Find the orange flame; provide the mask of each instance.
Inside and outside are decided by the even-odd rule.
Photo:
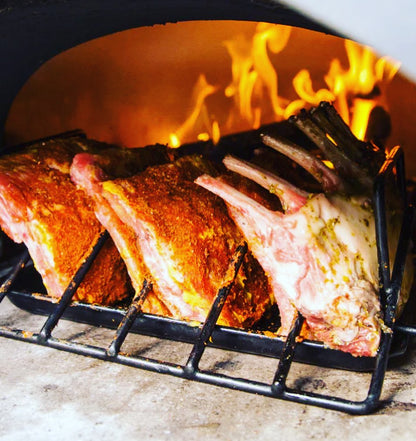
[[[343,68],[339,59],[332,59],[328,73],[324,77],[327,87],[315,91],[309,71],[305,69],[300,70],[293,78],[293,87],[299,98],[290,101],[278,95],[278,73],[268,54],[277,54],[284,50],[289,40],[291,27],[266,23],[258,23],[254,34],[251,40],[241,34],[223,43],[231,58],[231,81],[222,91],[225,97],[231,100],[231,110],[227,121],[222,124],[208,112],[205,101],[206,97],[217,92],[221,89],[208,84],[204,76],[200,75],[194,91],[193,110],[178,130],[170,135],[170,144],[176,147],[186,138],[195,132],[195,127],[202,124],[205,129],[193,137],[202,140],[212,139],[214,143],[218,142],[221,129],[226,128],[231,131],[243,122],[247,126],[254,129],[260,126],[266,113],[272,114],[272,119],[278,121],[288,117],[309,105],[317,106],[322,100],[332,102],[344,120],[359,139],[364,139],[371,113],[375,106],[382,104],[382,90],[398,71],[399,64],[385,57],[378,59],[371,49],[349,40],[344,40],[349,65],[348,69]]]
[[[274,113],[278,118],[282,117],[284,110],[281,104],[282,99],[278,95],[278,80],[277,73],[269,58],[268,51],[276,54],[282,51],[287,44],[291,31],[290,27],[265,23],[258,23],[255,34],[250,42],[241,35],[232,40],[224,42],[232,61],[232,81],[225,90],[225,95],[234,99],[234,113],[231,118],[241,118],[249,123],[252,128],[258,128],[261,122],[263,95],[265,90]]]
[[[378,103],[376,97],[381,95],[381,88],[394,77],[399,68],[400,64],[385,57],[378,59],[369,47],[360,45],[350,40],[345,40],[345,46],[350,67],[347,71],[342,68],[338,59],[332,60],[329,71],[325,78],[330,91],[336,96],[335,105],[346,123],[350,125],[352,132],[360,139],[364,139],[366,130],[371,112]]]
[[[312,82],[309,71],[305,69],[303,69],[294,77],[293,81],[293,85],[295,90],[301,99],[305,102],[316,106],[322,101],[335,101],[335,95],[330,91],[326,89],[321,89],[316,92],[313,91]]]
[[[192,102],[192,112],[181,126],[177,129],[175,133],[171,133],[169,137],[170,139],[169,145],[174,148],[181,146],[181,140],[191,133],[199,120],[202,119],[206,127],[211,125],[209,121],[207,123],[207,112],[205,100],[210,95],[217,91],[217,87],[210,85],[203,74],[200,74],[193,91]],[[209,128],[212,134],[214,129],[211,131],[211,126]],[[201,136],[206,138],[202,132]],[[219,139],[218,133],[216,136]]]

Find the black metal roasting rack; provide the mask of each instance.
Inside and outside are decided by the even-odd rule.
[[[375,181],[373,198],[376,224],[376,234],[381,284],[380,293],[385,325],[394,332],[383,332],[377,356],[356,358],[344,352],[329,349],[319,342],[302,341],[298,338],[304,319],[299,315],[288,337],[283,339],[259,332],[249,332],[217,325],[217,320],[247,250],[247,245],[243,244],[238,248],[230,264],[233,280],[227,280],[218,292],[205,322],[199,326],[182,321],[141,313],[141,306],[151,287],[146,281],[140,293],[134,297],[127,309],[104,307],[72,302],[73,297],[98,252],[108,238],[108,234],[104,233],[95,245],[91,254],[79,269],[59,302],[23,289],[15,289],[18,280],[30,266],[30,257],[26,249],[12,259],[8,268],[0,268],[0,276],[3,280],[0,290],[0,303],[7,296],[14,305],[31,313],[48,315],[39,333],[5,326],[0,327],[0,336],[36,344],[129,366],[265,396],[319,406],[355,414],[366,414],[376,409],[380,402],[380,396],[389,358],[403,354],[409,335],[416,335],[416,327],[395,323],[395,312],[402,281],[407,253],[413,228],[414,210],[407,200],[403,151],[396,147],[389,154]],[[357,371],[371,371],[371,379],[366,397],[362,402],[299,390],[286,385],[293,360],[326,367],[347,369]],[[269,384],[222,374],[199,368],[206,347],[211,347],[279,359],[273,381]],[[192,348],[185,364],[180,365],[161,360],[123,353],[121,348],[129,332],[192,344]],[[81,343],[53,336],[54,329],[61,319],[65,319],[97,326],[115,329],[114,337],[106,347]],[[392,177],[396,183],[404,202],[403,220],[392,269],[390,269],[389,244],[386,211],[386,190]]]

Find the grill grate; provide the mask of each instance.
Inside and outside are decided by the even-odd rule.
[[[394,354],[392,348],[393,334],[416,335],[416,326],[394,324],[395,311],[402,281],[407,253],[413,228],[414,208],[407,203],[403,151],[397,147],[389,155],[375,180],[373,200],[375,212],[377,248],[382,285],[380,293],[386,326],[395,331],[383,333],[377,357],[371,358],[356,358],[342,352],[328,349],[318,342],[297,341],[304,318],[299,315],[288,337],[284,340],[216,325],[217,320],[247,250],[247,244],[240,245],[230,263],[228,274],[233,276],[225,280],[214,301],[205,323],[198,327],[170,319],[148,315],[141,312],[141,306],[151,287],[145,280],[141,292],[134,297],[127,311],[81,304],[71,301],[79,285],[108,236],[106,232],[100,237],[91,254],[78,271],[58,303],[26,292],[14,291],[13,285],[30,260],[28,252],[24,251],[10,270],[0,288],[0,302],[7,296],[15,305],[34,313],[40,313],[48,316],[39,333],[4,326],[0,327],[0,336],[24,341],[120,364],[265,396],[314,405],[355,414],[365,414],[374,411],[378,406],[388,361]],[[355,370],[372,370],[367,397],[361,401],[353,401],[333,396],[308,392],[288,387],[287,380],[293,361],[298,361]],[[200,369],[199,364],[207,346],[259,355],[279,358],[273,381],[269,384],[230,376]],[[193,345],[186,363],[182,365],[135,355],[128,355],[121,352],[122,345],[129,332],[156,336],[172,340],[187,342]],[[80,343],[53,337],[53,329],[62,318],[91,323],[116,329],[113,339],[107,347]],[[393,175],[405,203],[403,221],[392,270],[390,265],[386,216],[386,183]]]

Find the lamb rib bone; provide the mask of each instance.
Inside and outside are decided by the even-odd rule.
[[[290,117],[289,121],[304,133],[324,154],[333,164],[337,173],[343,180],[348,192],[365,193],[369,194],[372,190],[374,179],[385,159],[385,151],[370,142],[364,142],[357,139],[330,103],[322,102],[319,106],[308,111],[303,110],[297,115]],[[337,191],[342,191],[338,187]]]
[[[298,164],[303,164],[304,168],[321,184],[325,191],[345,191],[345,186],[343,181],[329,168],[318,158],[310,152],[291,142],[282,138],[276,136],[272,137],[268,135],[263,135],[262,138],[264,144],[288,157]]]

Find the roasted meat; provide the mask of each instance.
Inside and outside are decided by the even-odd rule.
[[[103,182],[115,178],[126,178],[145,170],[148,166],[170,161],[169,150],[161,146],[153,146],[139,149],[127,149],[110,148],[95,154],[86,152],[78,154],[74,157],[70,171],[72,181],[80,188],[84,190],[93,203],[96,217],[110,234],[119,251],[125,263],[134,289],[137,294],[142,289],[144,280],[150,278],[150,274],[143,260],[141,249],[137,242],[134,230],[117,215],[104,195]],[[169,311],[162,301],[161,302],[152,290],[147,296],[143,307],[143,311],[154,314],[169,315]]]
[[[302,114],[296,122],[304,128],[306,134],[312,128],[312,138],[331,160],[335,170],[331,170],[315,155],[299,147],[278,139],[264,137],[265,143],[299,163],[321,182],[324,191],[317,194],[311,194],[298,188],[270,172],[248,163],[229,156],[223,161],[228,168],[255,181],[279,197],[284,212],[270,210],[219,179],[205,174],[196,180],[198,184],[224,199],[228,205],[230,214],[242,231],[253,253],[263,267],[270,280],[279,309],[281,320],[280,335],[288,335],[298,311],[305,317],[306,325],[305,334],[310,338],[322,341],[330,347],[343,350],[358,356],[374,356],[378,348],[383,325],[380,309],[377,253],[373,209],[369,196],[375,172],[384,156],[379,150],[351,138],[346,141],[342,122],[335,121],[342,126],[333,133],[318,135],[319,119],[329,113],[330,118],[334,118],[333,109],[324,104],[316,114]],[[312,118],[306,125],[305,118]]]
[[[58,138],[32,145],[19,152],[3,156],[0,160],[0,224],[3,231],[13,240],[18,243],[25,242],[36,268],[41,275],[48,294],[53,297],[60,298],[73,276],[90,252],[93,246],[104,229],[95,217],[92,204],[83,191],[77,189],[70,179],[69,168],[74,155],[88,148],[88,140],[76,137],[71,138]],[[110,304],[129,295],[129,282],[124,263],[111,240],[108,240],[99,254],[92,267],[76,292],[75,299],[91,303]]]
[[[71,173],[75,182],[87,190],[95,199],[97,216],[113,237],[128,267],[136,289],[140,289],[145,277],[153,284],[153,294],[167,310],[169,315],[182,319],[203,321],[226,274],[229,263],[237,246],[243,242],[243,238],[228,214],[225,205],[220,199],[193,183],[194,179],[202,173],[216,173],[215,167],[208,161],[199,156],[187,156],[172,163],[147,168],[144,172],[128,178],[109,179],[100,167],[99,158],[85,155],[78,155],[74,160]],[[267,278],[257,261],[249,254],[246,258],[239,273],[237,281],[224,307],[218,323],[234,326],[249,326],[259,319],[271,302]]]

